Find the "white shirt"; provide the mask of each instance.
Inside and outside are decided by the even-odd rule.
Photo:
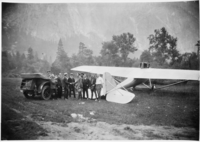
[[[96,80],[96,84],[102,84],[103,86],[103,78],[99,76]]]

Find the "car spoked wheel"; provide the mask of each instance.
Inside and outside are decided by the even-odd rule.
[[[33,92],[29,91],[24,91],[23,93],[26,98],[29,99],[34,97],[35,96]]]
[[[42,98],[42,99],[47,100],[49,100],[51,98],[50,87],[48,86],[44,86],[44,88],[42,90],[42,96],[41,94]]]

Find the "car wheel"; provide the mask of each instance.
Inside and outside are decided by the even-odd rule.
[[[48,86],[44,86],[42,90],[42,95],[41,93],[42,99],[47,100],[49,100],[51,98],[50,87]]]
[[[23,93],[26,98],[29,99],[33,98],[35,96],[33,92],[29,91],[24,91]]]

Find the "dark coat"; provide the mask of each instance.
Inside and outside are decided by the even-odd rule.
[[[86,89],[88,89],[90,86],[90,80],[87,78],[82,80],[83,84],[83,88]]]
[[[63,81],[63,86],[64,88],[68,88],[69,87],[69,83],[67,78],[64,78]]]
[[[75,83],[75,79],[73,78],[68,78],[69,87],[72,88],[73,88]],[[70,84],[71,83],[73,84]]]
[[[92,77],[90,81],[90,86],[91,90],[94,90],[96,86],[96,78],[94,77]]]
[[[79,78],[76,83],[76,85],[75,85],[77,90],[80,92],[81,92],[83,87],[83,83],[82,78]]]
[[[57,79],[57,84],[58,86],[62,86],[62,80],[59,76]]]

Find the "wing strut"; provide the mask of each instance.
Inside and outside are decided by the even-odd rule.
[[[116,83],[121,83],[119,81],[115,79]],[[127,91],[129,91],[124,87],[122,86],[123,89]]]
[[[146,85],[144,81],[144,83],[141,83],[146,87],[150,89],[154,90],[155,86],[153,83],[153,86],[150,78],[149,79],[149,85]]]
[[[156,90],[166,88],[171,86],[179,84],[185,82],[189,81],[187,80],[183,80],[185,81],[181,81],[167,85],[157,88],[153,89]]]

